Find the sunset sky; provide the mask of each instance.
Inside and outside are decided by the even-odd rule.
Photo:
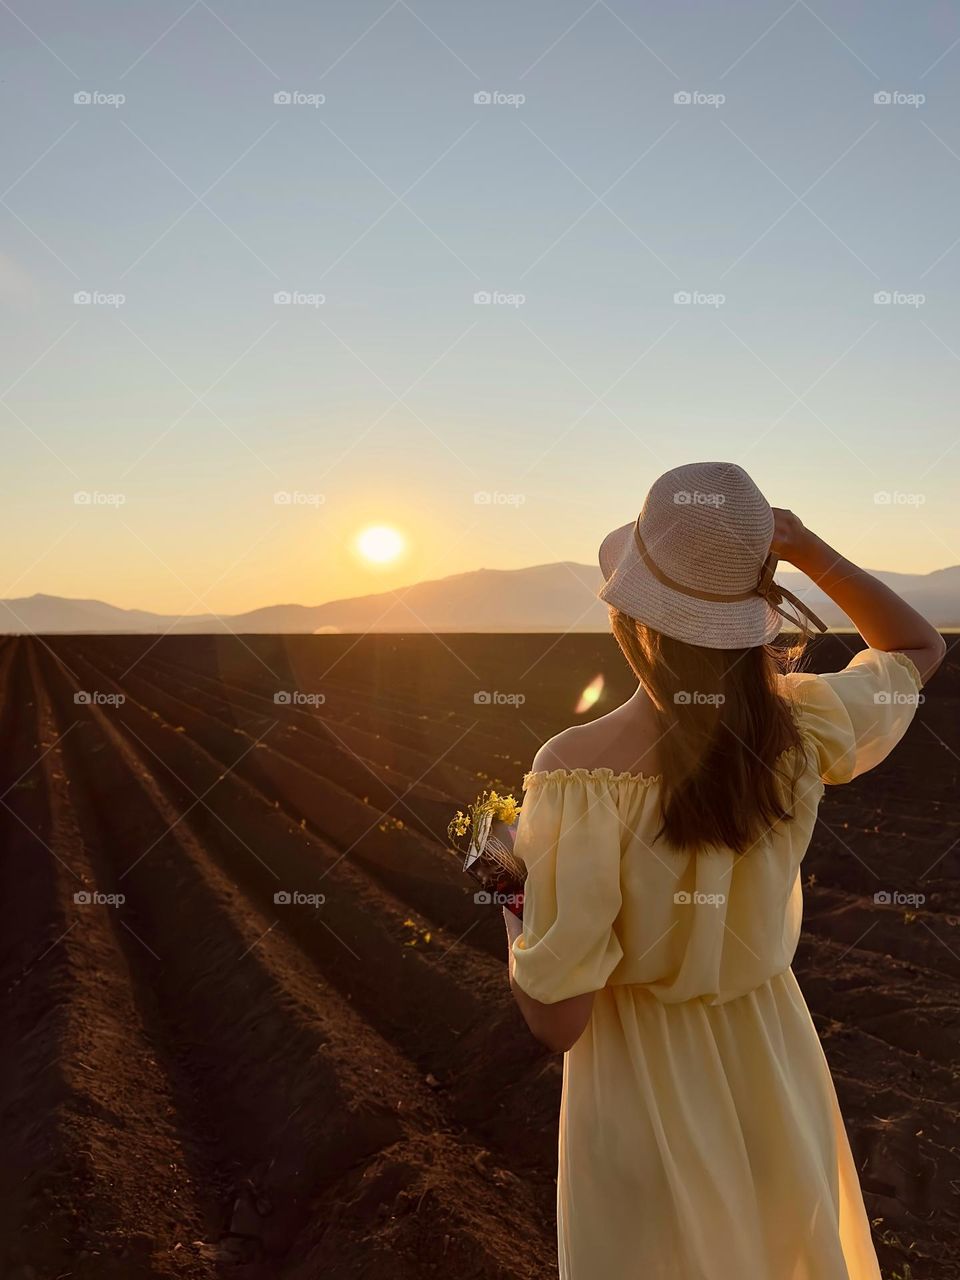
[[[593,560],[603,533],[635,515],[653,478],[683,461],[718,459],[742,463],[774,505],[789,507],[846,554],[871,568],[923,572],[960,562],[960,309],[960,11],[949,5],[767,3],[636,5],[575,0],[474,4],[453,0],[357,0],[341,5],[164,0],[148,5],[10,0],[0,11],[5,58],[1,279],[4,484],[2,598],[46,592],[168,612],[235,612],[279,601],[314,603],[477,568]],[[356,536],[375,525],[402,535],[401,553],[381,564],[357,551]]]

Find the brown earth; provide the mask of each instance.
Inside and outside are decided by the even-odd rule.
[[[0,1276],[1,1280],[375,1277],[379,1280],[451,1275],[479,1280],[536,1280],[556,1275],[554,1225],[556,1116],[562,1063],[530,1038],[506,988],[500,913],[479,906],[442,843],[449,811],[494,782],[516,792],[538,743],[571,720],[579,693],[598,672],[608,681],[597,714],[630,692],[629,674],[607,636],[67,637],[0,640],[3,934],[0,938],[0,996],[6,1045],[0,1064]],[[856,1156],[886,1280],[956,1280],[960,1275],[960,1130],[957,1053],[960,1024],[960,741],[960,668],[951,654],[900,750],[873,774],[828,792],[806,864],[806,932],[795,966],[826,1048]],[[842,667],[854,642],[828,636],[812,655],[815,670]],[[919,907],[874,901],[875,893],[925,895]],[[277,692],[324,695],[323,705],[274,701]],[[275,894],[323,895],[322,902],[283,902]],[[525,698],[475,702],[478,691]]]

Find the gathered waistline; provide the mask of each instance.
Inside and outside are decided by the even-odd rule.
[[[637,983],[610,983],[601,990],[612,992],[620,990],[633,992],[646,996],[651,1002],[666,1008],[683,1008],[699,1004],[707,1008],[722,1008],[736,1003],[767,988],[778,979],[793,975],[791,964],[773,973],[755,986],[744,991],[720,997],[717,993],[707,992],[678,999],[666,998],[651,989],[657,984]]]

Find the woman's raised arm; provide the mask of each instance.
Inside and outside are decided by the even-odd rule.
[[[790,511],[774,508],[775,526],[772,553],[804,573],[847,614],[869,647],[887,652],[903,652],[914,662],[925,684],[935,672],[946,654],[946,645],[939,633],[923,616],[881,581],[843,556],[810,530]]]

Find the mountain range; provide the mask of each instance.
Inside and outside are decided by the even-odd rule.
[[[0,633],[274,633],[461,632],[602,631],[608,628],[606,606],[596,598],[601,575],[595,566],[566,562],[509,570],[482,569],[415,584],[392,591],[335,600],[316,605],[277,604],[226,617],[212,614],[178,616],[120,608],[97,600],[68,598],[41,594],[0,601]],[[940,628],[960,627],[960,564],[923,575],[871,571]],[[776,580],[802,598],[831,628],[850,626],[849,619],[803,574],[784,570]]]

